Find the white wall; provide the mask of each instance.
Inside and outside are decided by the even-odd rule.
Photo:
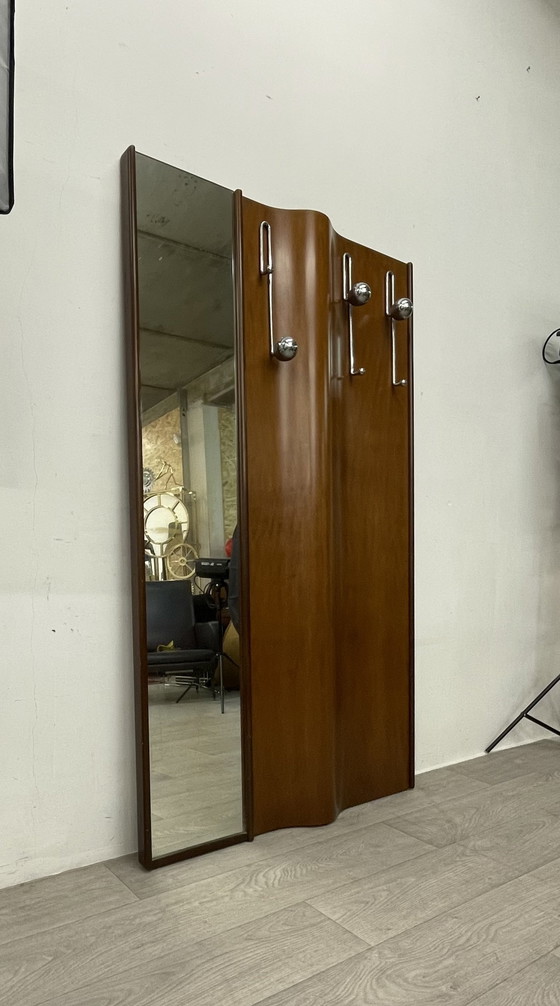
[[[257,1],[39,0],[17,7],[16,208],[0,222],[1,446],[2,691],[0,741],[0,883],[8,884],[134,849],[133,723],[126,528],[126,492],[119,240],[119,156],[127,144],[272,204],[323,209],[340,232],[416,264],[417,638],[418,763],[424,768],[473,756],[560,665],[559,407],[538,356],[543,337],[560,322],[560,152],[560,4],[545,0],[293,0],[273,5]]]

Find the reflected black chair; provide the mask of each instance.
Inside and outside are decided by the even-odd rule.
[[[191,687],[205,687],[215,692],[211,682],[218,662],[219,635],[217,622],[196,622],[190,582],[186,580],[146,581],[147,657],[148,673],[166,678],[171,676],[179,678],[178,683],[188,685],[176,701],[179,702]],[[158,651],[158,646],[165,646],[172,642],[175,649]]]

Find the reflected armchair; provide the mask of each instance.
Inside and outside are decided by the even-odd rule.
[[[217,622],[196,623],[191,586],[188,580],[146,581],[147,660],[148,674],[167,678],[173,676],[179,679],[178,683],[188,685],[177,700],[178,703],[192,686],[209,688],[215,694],[212,680],[218,661],[219,637]],[[158,647],[168,645],[171,641],[174,645],[174,649],[158,651]]]

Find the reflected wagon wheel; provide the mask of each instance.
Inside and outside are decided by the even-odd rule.
[[[196,551],[192,545],[187,543],[179,543],[169,549],[165,556],[165,561],[168,575],[170,579],[187,579],[192,578],[195,574],[195,565],[198,555]]]
[[[186,535],[189,529],[189,517],[186,505],[176,496],[171,492],[154,493],[145,498],[143,506],[144,514],[144,525],[145,535],[152,544],[162,547],[173,541],[177,533],[175,525],[179,525],[182,533]]]

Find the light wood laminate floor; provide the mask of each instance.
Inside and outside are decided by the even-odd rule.
[[[219,698],[214,699],[208,690],[192,688],[185,694],[185,685],[154,683],[149,685],[149,716],[152,835],[154,856],[161,856],[179,849],[243,832],[241,756],[240,692],[226,692],[223,715]]]
[[[321,828],[287,830],[149,874],[128,857],[0,891],[0,1003],[15,1006],[233,1006],[391,1006],[555,1006],[560,1003],[560,743],[546,740],[419,776],[416,790],[345,811],[334,824]]]

